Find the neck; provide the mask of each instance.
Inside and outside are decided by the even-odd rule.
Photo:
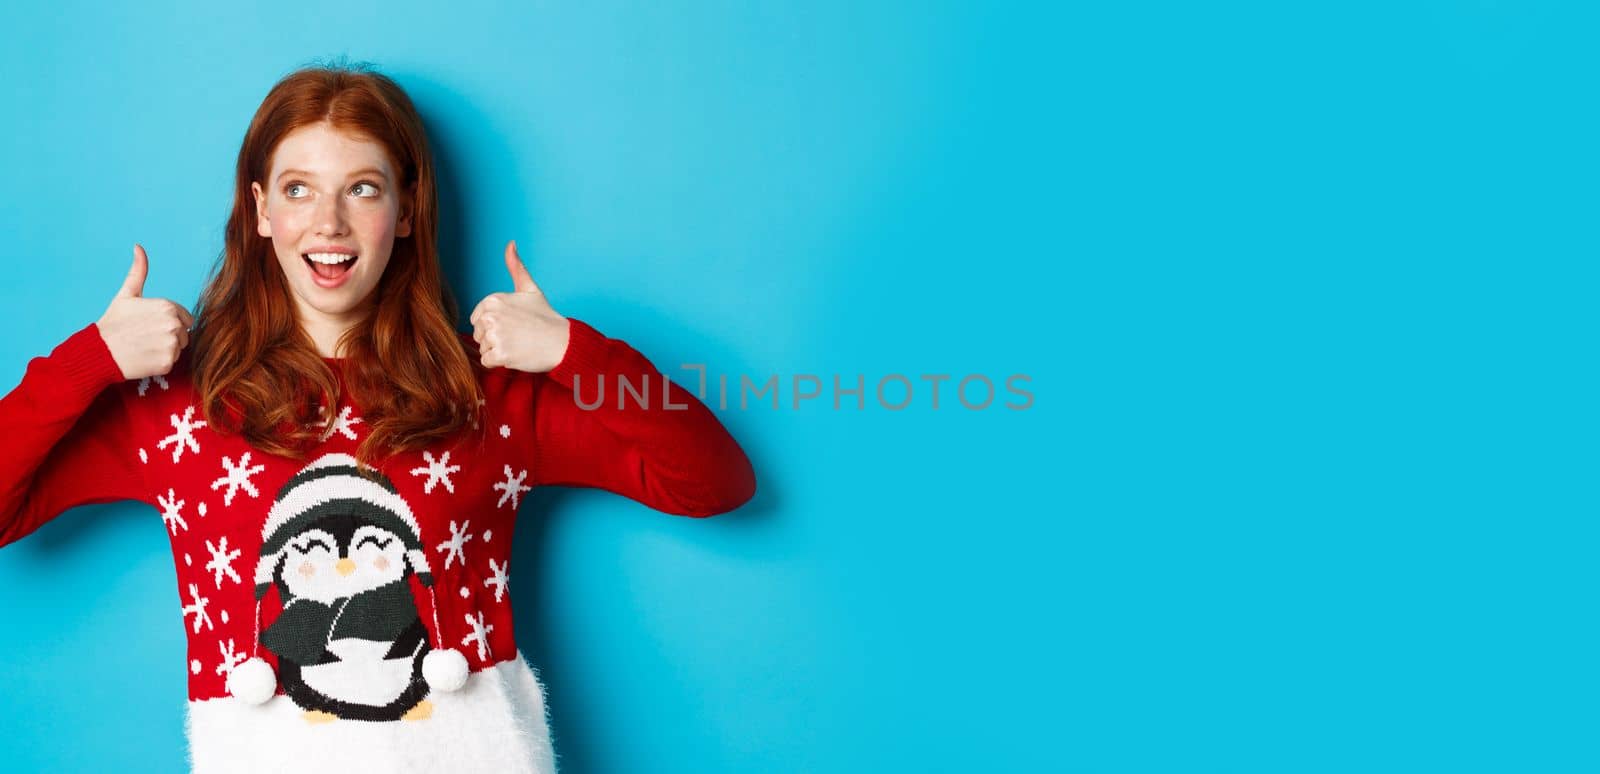
[[[343,352],[336,351],[340,337],[364,318],[367,309],[352,310],[344,314],[332,315],[313,309],[301,308],[300,323],[302,328],[315,345],[319,355],[326,358],[343,357]]]

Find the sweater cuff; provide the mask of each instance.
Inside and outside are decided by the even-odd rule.
[[[576,318],[569,317],[569,341],[562,359],[553,369],[548,372],[548,376],[568,389],[572,389],[574,376],[584,374],[596,379],[603,373],[607,355],[607,338],[591,326]]]
[[[73,388],[80,388],[87,394],[97,394],[105,388],[125,380],[96,323],[91,323],[70,336],[51,351],[50,360]]]

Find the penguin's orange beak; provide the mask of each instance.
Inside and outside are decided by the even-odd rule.
[[[335,568],[341,576],[349,576],[356,568],[356,563],[351,559],[347,557],[341,559],[335,564]]]

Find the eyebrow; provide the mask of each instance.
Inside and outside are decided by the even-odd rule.
[[[379,169],[371,167],[350,172],[349,177],[356,177],[366,175],[373,175],[381,178],[387,181],[387,176]],[[281,172],[277,179],[280,180],[284,177],[289,175],[294,174],[306,177],[316,177],[316,175],[302,170],[294,169],[288,169]]]

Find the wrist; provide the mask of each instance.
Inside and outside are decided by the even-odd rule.
[[[585,374],[593,378],[604,372],[604,361],[607,338],[595,329],[578,318],[565,318],[568,330],[567,344],[560,361],[547,373],[551,378],[571,389],[575,375]]]

